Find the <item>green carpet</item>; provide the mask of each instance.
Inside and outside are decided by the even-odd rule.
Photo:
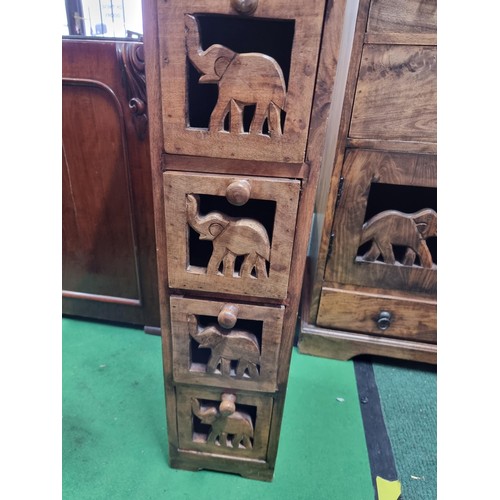
[[[270,483],[245,479],[238,476],[207,471],[193,472],[170,469],[167,464],[167,447],[160,338],[146,334],[140,329],[119,327],[101,323],[63,318],[63,498],[67,500],[134,499],[211,499],[223,494],[239,500],[262,499],[373,500],[374,494],[352,362],[343,362],[302,355],[294,349],[274,480]]]
[[[437,404],[436,400],[437,382],[436,368],[431,366],[386,360],[382,363],[373,361],[373,367],[380,397],[385,423],[392,447],[398,475],[402,485],[402,499],[407,500],[435,500],[437,496]]]

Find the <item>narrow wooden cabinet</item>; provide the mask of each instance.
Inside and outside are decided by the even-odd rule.
[[[170,466],[191,470],[211,469],[269,481],[273,477],[314,203],[330,110],[345,9],[345,0],[277,1],[257,0],[199,0],[159,1],[149,0],[144,3],[146,65],[163,349]]]
[[[353,36],[349,55],[344,62],[349,68],[344,89],[343,107],[338,106],[339,126],[331,138],[335,145],[331,157],[325,160],[316,208],[317,215],[308,276],[309,283],[304,290],[302,325],[299,346],[301,352],[346,360],[357,354],[374,354],[436,363],[437,219],[436,95],[436,0],[361,0],[352,22]]]

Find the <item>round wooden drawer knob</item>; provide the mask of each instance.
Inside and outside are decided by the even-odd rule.
[[[258,0],[231,0],[231,5],[235,10],[241,14],[248,15],[252,14],[257,8],[258,4]]]
[[[245,180],[240,180],[232,183],[227,187],[226,192],[226,197],[229,202],[230,203],[236,206],[241,206],[248,202],[251,192],[251,186],[249,182]]]
[[[381,311],[379,314],[377,321],[377,327],[381,330],[385,330],[389,328],[391,324],[392,318],[392,316],[390,312],[386,311]]]
[[[221,402],[219,406],[219,411],[223,416],[227,416],[233,414],[236,409],[235,405],[236,397],[234,394],[223,393],[221,396]]]
[[[237,321],[238,309],[237,305],[231,304],[225,304],[218,314],[218,322],[221,327],[228,329],[233,328]]]

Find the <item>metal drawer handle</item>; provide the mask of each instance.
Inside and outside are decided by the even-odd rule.
[[[392,318],[392,316],[390,312],[386,311],[381,311],[376,322],[377,323],[377,327],[381,330],[385,330],[389,328],[391,324]]]

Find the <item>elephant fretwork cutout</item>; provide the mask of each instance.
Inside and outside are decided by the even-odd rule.
[[[249,378],[255,378],[259,376],[257,365],[260,363],[260,351],[258,341],[255,335],[245,331],[236,330],[232,330],[226,333],[218,326],[210,326],[199,330],[197,319],[194,315],[188,315],[188,327],[190,336],[199,344],[199,348],[206,348],[211,349],[211,354],[207,364],[206,372],[214,374],[220,365],[220,371],[223,376],[231,376],[231,362],[236,360],[236,378],[242,378],[247,370]]]
[[[198,399],[192,397],[191,402],[192,413],[204,424],[212,426],[207,439],[207,443],[229,448],[235,448],[252,449],[252,442],[254,431],[251,417],[247,414],[237,410],[235,405],[236,397],[232,394],[222,394],[221,398],[222,400],[218,408],[211,406],[206,407],[201,405]]]
[[[395,265],[396,261],[392,246],[399,245],[407,248],[401,263],[405,266],[413,266],[417,255],[419,256],[421,266],[425,268],[433,268],[432,256],[426,243],[426,239],[437,236],[437,213],[431,209],[424,209],[414,213],[407,214],[394,210],[382,211],[363,224],[360,246],[368,241],[372,241],[371,247],[362,257],[363,261],[373,262],[381,255],[386,264]]]
[[[189,225],[198,233],[201,240],[211,240],[213,247],[212,253],[207,266],[207,275],[219,275],[219,267],[222,262],[222,275],[228,277],[234,277],[236,256],[244,256],[239,273],[240,277],[253,277],[251,272],[255,271],[255,278],[267,278],[266,261],[270,260],[270,241],[266,230],[262,224],[255,220],[246,218],[234,218],[217,211],[210,212],[204,216],[199,215],[199,199],[197,195],[187,194],[187,220]]]
[[[281,67],[272,57],[259,53],[237,53],[219,44],[214,44],[203,51],[201,47],[198,22],[194,16],[185,14],[186,46],[189,59],[201,75],[199,83],[209,83],[218,85],[218,100],[211,114],[209,125],[209,132],[224,132],[224,121],[229,114],[230,133],[239,134],[244,133],[243,124],[243,111],[245,106],[255,105],[255,111],[250,126],[249,133],[263,135],[264,124],[267,119],[270,138],[282,135],[281,124],[281,110],[285,111],[286,91],[285,81]]]

